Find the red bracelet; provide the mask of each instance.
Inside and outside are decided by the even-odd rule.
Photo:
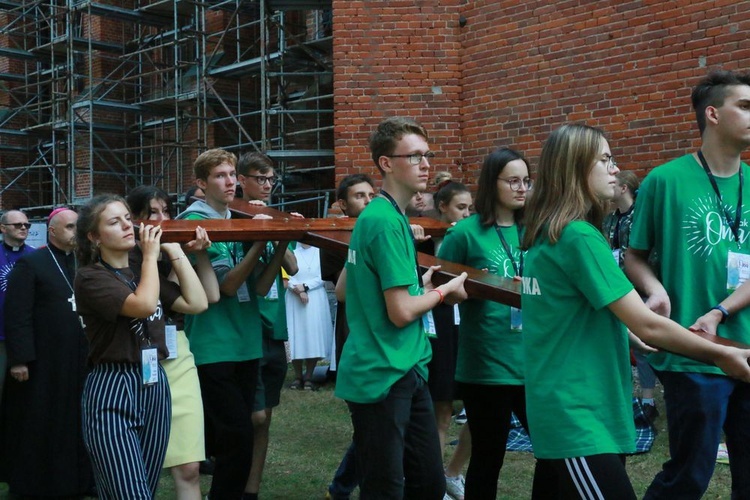
[[[436,288],[434,288],[428,291],[430,292],[437,292],[440,298],[439,304],[442,304],[444,301],[444,296],[442,292],[438,289]]]

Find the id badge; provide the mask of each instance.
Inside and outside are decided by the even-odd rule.
[[[142,381],[143,385],[150,385],[158,383],[158,352],[156,347],[144,347],[141,351],[141,363]]]
[[[511,331],[521,332],[523,327],[522,326],[522,310],[511,306]]]
[[[425,333],[428,338],[437,338],[437,336],[434,319],[433,315],[431,310],[425,313],[422,317],[422,323],[423,329]]]
[[[616,249],[612,250],[612,254],[616,263],[617,263],[619,266],[621,249],[617,248],[619,249]]]
[[[265,298],[272,301],[274,300],[278,300],[278,293],[277,280],[274,280],[272,285],[270,289]]]
[[[242,303],[251,301],[250,300],[250,296],[246,282],[243,282],[241,286],[237,290],[236,294],[238,301]]]
[[[727,289],[730,293],[737,289],[741,285],[750,277],[750,255],[730,251],[728,252],[727,275]]]
[[[458,304],[454,304],[453,308],[454,316],[454,325],[458,326],[459,324],[460,326],[460,313],[459,309]]]
[[[166,346],[168,350],[169,356],[165,359],[175,359],[178,357],[177,334],[177,330],[176,325],[165,325],[165,336]]]

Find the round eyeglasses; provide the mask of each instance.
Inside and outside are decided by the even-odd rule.
[[[617,164],[612,155],[605,155],[605,159],[603,160],[605,163],[606,168],[609,174],[615,174],[617,169]]]
[[[520,191],[522,184],[526,190],[533,190],[533,181],[528,177],[523,179],[515,177],[508,179],[498,177],[498,179],[507,183],[512,191]]]

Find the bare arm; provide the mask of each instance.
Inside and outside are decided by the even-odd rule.
[[[206,250],[212,245],[206,230],[200,226],[196,227],[195,239],[181,247],[185,252],[194,254],[196,263],[196,272],[205,292],[209,304],[218,302],[220,295],[218,280]],[[174,275],[176,281],[176,276],[173,270],[170,280]]]
[[[730,316],[740,311],[750,305],[750,280],[746,281],[730,295],[718,304],[723,307],[729,312]],[[722,321],[723,315],[720,310],[712,309],[696,320],[690,329],[700,329],[712,334],[716,334],[718,324]]]
[[[625,255],[625,270],[628,277],[638,290],[644,293],[647,298],[646,304],[650,309],[658,314],[669,317],[671,313],[671,304],[670,299],[665,289],[654,273],[648,263],[648,258],[649,252],[646,251],[629,248]]]
[[[266,265],[256,283],[255,292],[256,294],[264,296],[268,293],[279,272],[283,262],[286,261],[286,255],[289,242],[285,241],[286,242],[277,242],[274,248],[274,254],[270,262]]]
[[[180,286],[181,296],[177,298],[172,305],[171,309],[177,312],[185,314],[198,314],[206,310],[208,306],[208,299],[199,278],[179,244],[173,243],[165,243],[160,246],[170,260]]]
[[[341,272],[335,286],[335,292],[338,302],[343,303],[345,302],[346,290],[346,279],[347,273],[345,267]]]
[[[139,283],[135,291],[126,298],[120,311],[121,315],[133,318],[147,318],[156,312],[159,296],[160,286],[157,266],[157,262],[160,246],[161,227],[146,226],[142,223],[140,227],[140,238],[143,257]]]
[[[398,287],[387,289],[384,293],[389,320],[400,328],[405,326],[421,317],[425,313],[438,305],[444,296],[446,303],[457,303],[466,299],[467,295],[463,286],[468,274],[463,273],[444,284],[433,288],[431,281],[432,273],[440,267],[435,265],[423,275],[426,293],[418,296],[410,296],[407,287]],[[428,293],[433,290],[437,290],[441,293]]]
[[[287,248],[284,253],[284,258],[282,264],[288,275],[292,276],[298,273],[298,265],[296,257],[292,251]]]
[[[265,241],[255,241],[239,264],[227,272],[224,279],[220,285],[220,292],[229,296],[234,296],[238,290],[255,268],[262,253],[265,247]]]
[[[219,285],[215,271],[212,266],[206,250],[196,253],[196,272],[205,292],[209,304],[216,303],[220,300],[220,290]]]
[[[632,291],[623,297],[612,303],[608,307],[632,332],[647,344],[651,345],[704,362],[716,365],[729,375],[744,381],[750,381],[750,366],[748,362],[750,355],[750,350],[743,350],[719,345],[708,341],[690,332],[671,320],[653,312],[643,303],[637,292]]]

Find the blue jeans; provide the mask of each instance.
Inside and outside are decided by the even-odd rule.
[[[358,484],[356,470],[355,446],[353,441],[345,453],[330,485],[328,490],[333,500],[348,500]]]
[[[637,350],[634,350],[634,356],[636,363],[640,387],[643,389],[655,389],[656,377],[655,372],[647,360],[647,355]]]
[[[398,500],[403,499],[442,500],[445,492],[445,480],[434,411],[428,387],[425,381],[412,369],[391,386],[388,396],[383,400],[376,403],[366,404],[348,402],[353,425],[357,475],[360,487],[360,499],[365,500]]]
[[[693,373],[659,372],[659,377],[664,387],[666,412],[669,436],[670,458],[659,472],[646,492],[644,499],[698,499],[705,493],[714,470],[722,428],[726,436],[732,479],[732,499],[750,498],[750,423],[750,385],[724,376]]]

